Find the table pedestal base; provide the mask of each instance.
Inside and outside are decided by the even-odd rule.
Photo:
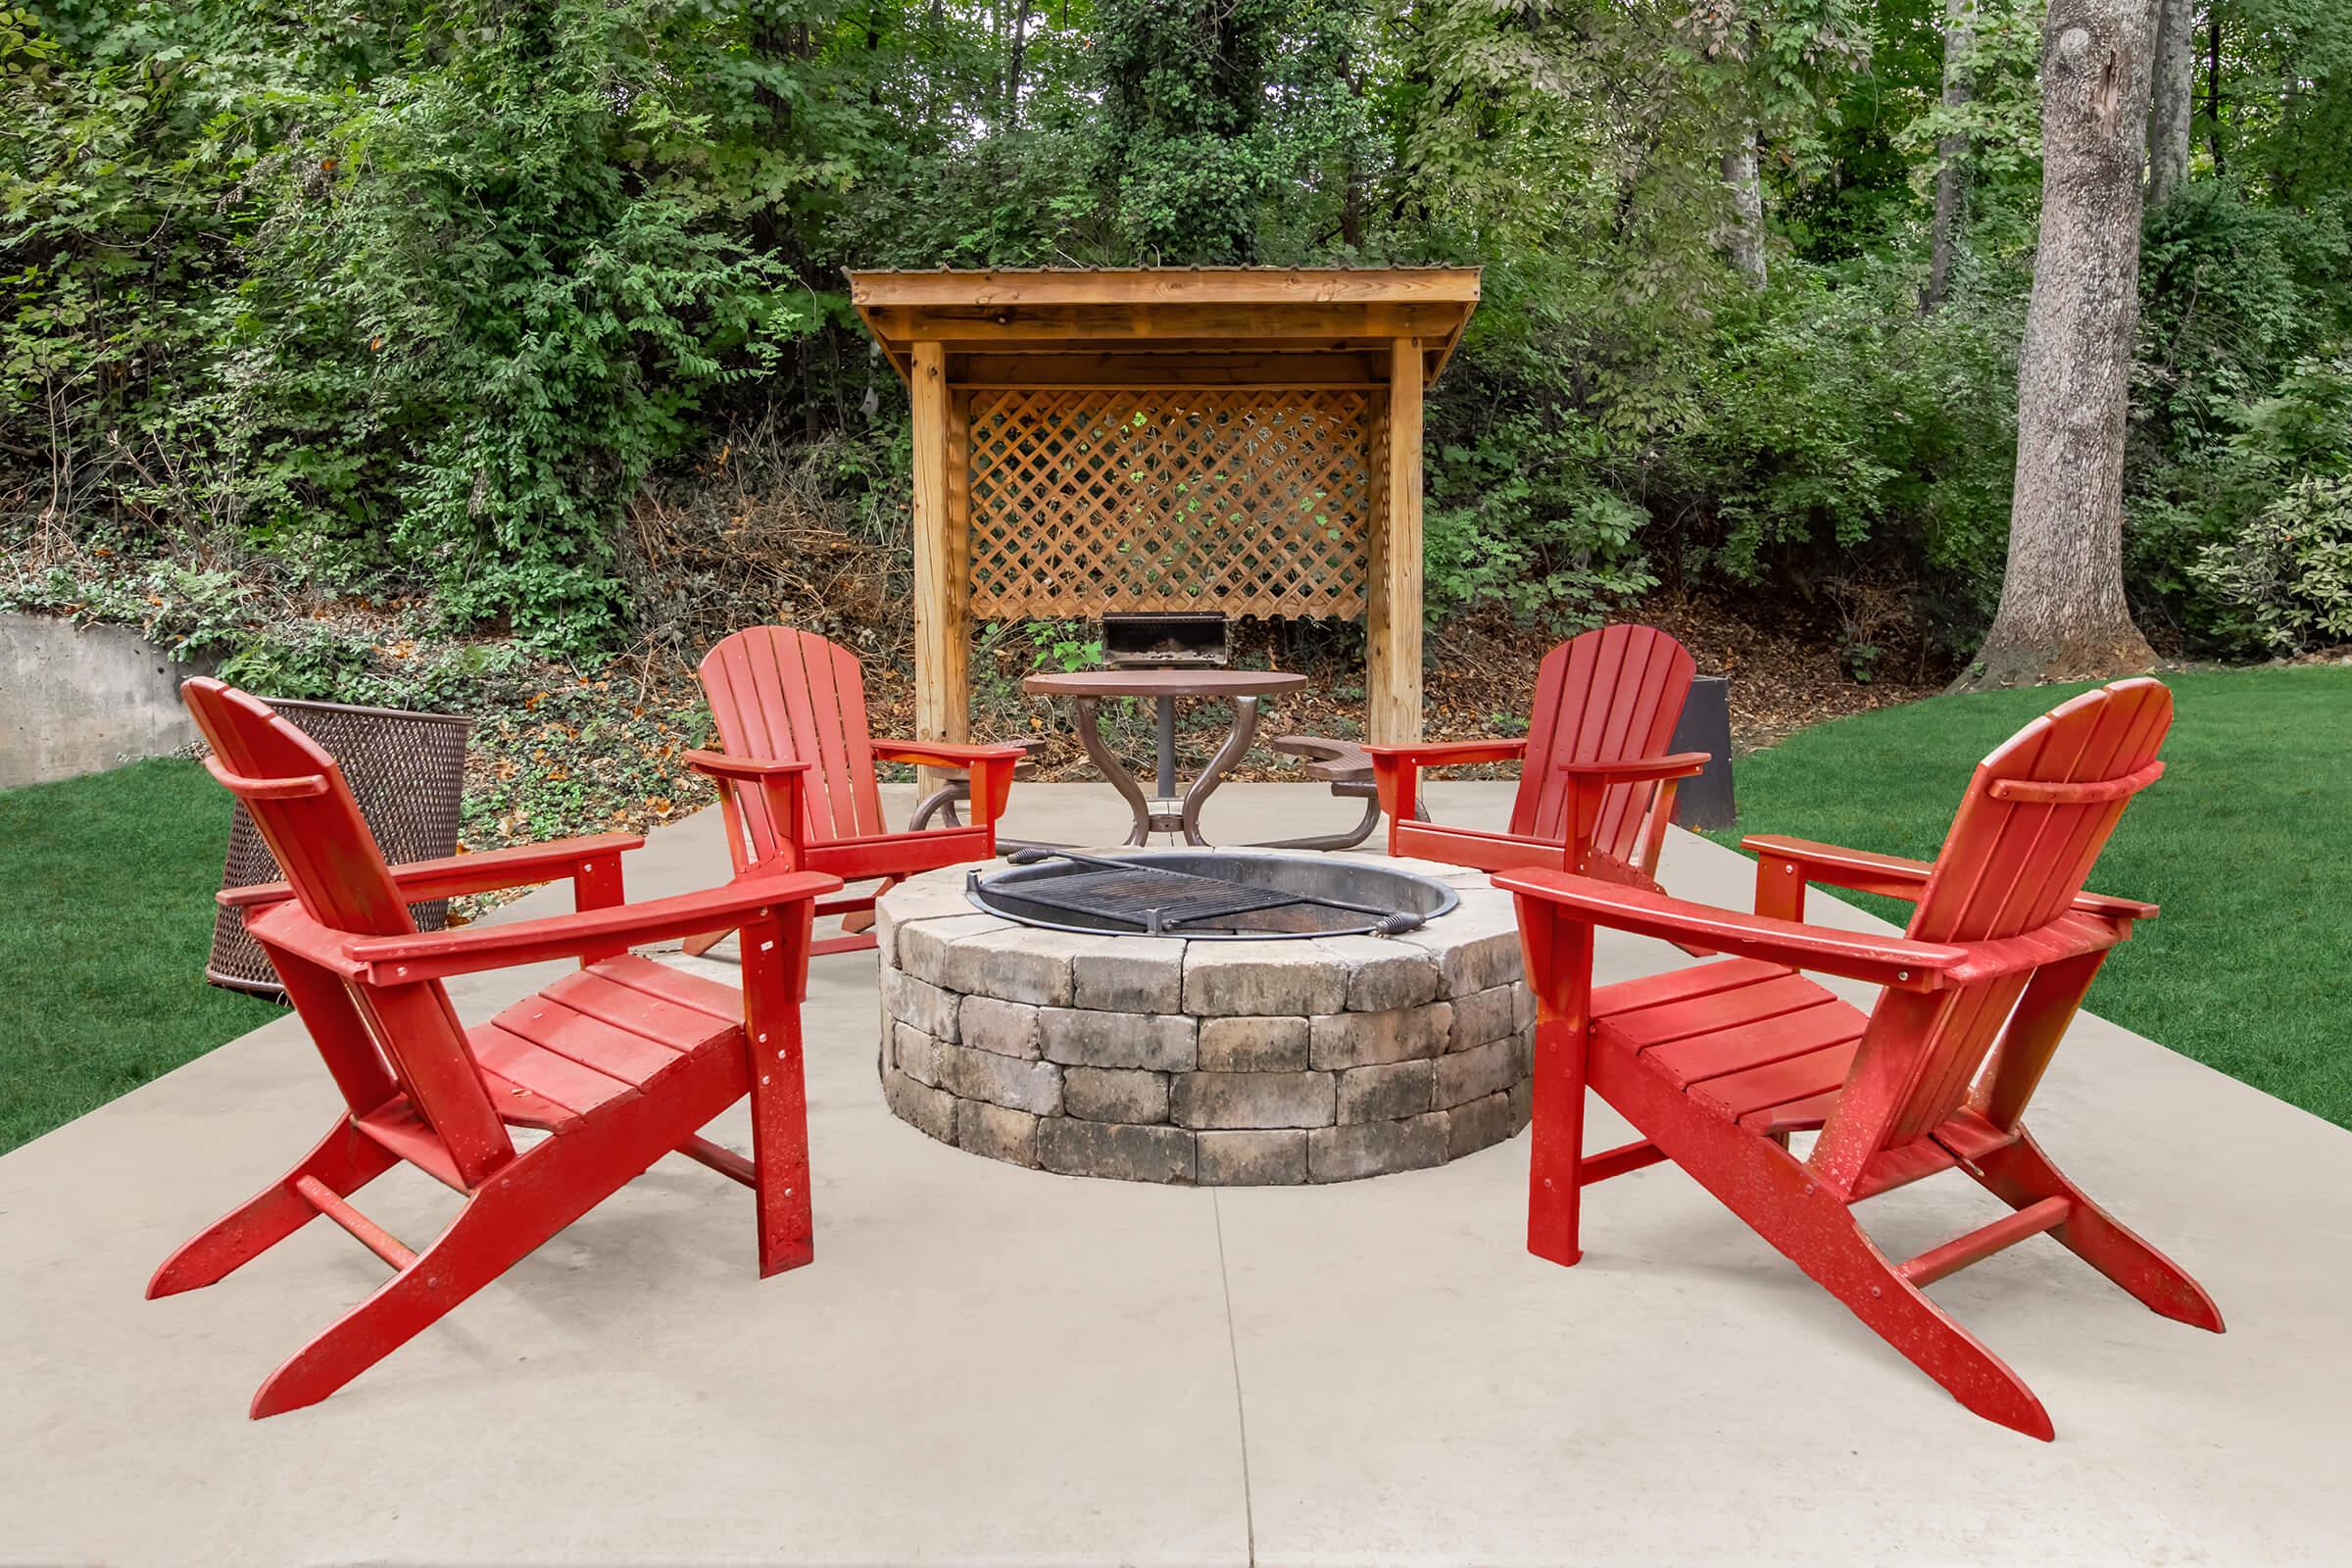
[[[1187,789],[1176,811],[1155,810],[1131,772],[1103,741],[1100,732],[1101,698],[1081,695],[1075,705],[1077,734],[1085,753],[1130,806],[1135,820],[1125,844],[1143,846],[1152,832],[1180,833],[1190,847],[1210,847],[1199,828],[1201,808],[1252,743],[1258,722],[1259,698],[1244,694],[1233,698],[1236,718],[1227,739],[1199,778]],[[1160,731],[1166,742],[1160,749],[1162,764],[1157,782],[1170,793],[1173,786],[1172,721],[1164,716]],[[1163,715],[1172,714],[1172,701],[1161,699]]]

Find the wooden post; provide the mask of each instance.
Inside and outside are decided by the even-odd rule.
[[[1422,446],[1424,363],[1420,341],[1407,338],[1392,342],[1385,456],[1387,504],[1384,534],[1374,551],[1374,574],[1367,611],[1367,731],[1374,743],[1402,744],[1422,739],[1423,498]]]
[[[915,716],[917,739],[962,741],[969,737],[968,632],[964,619],[964,589],[956,570],[961,552],[956,534],[955,483],[950,477],[960,457],[953,448],[944,348],[934,340],[912,345],[911,381],[912,496],[915,649]],[[921,769],[918,792],[926,795],[946,780],[932,769]]]

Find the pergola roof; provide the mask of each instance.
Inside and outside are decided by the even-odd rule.
[[[1093,356],[1163,364],[1170,377],[1223,379],[1200,355],[1284,355],[1303,358],[1229,368],[1233,374],[1272,380],[1297,376],[1300,383],[1384,380],[1391,344],[1416,338],[1424,345],[1425,378],[1434,377],[1450,354],[1480,295],[1477,269],[1432,268],[1359,269],[1191,268],[1102,270],[866,270],[849,272],[853,303],[902,376],[909,375],[914,343],[937,342],[950,354],[983,357],[967,380],[986,380],[989,362],[1001,355]],[[1041,366],[1030,366],[1020,379],[1035,385]]]
[[[1105,609],[1218,608],[1245,613],[1365,615],[1367,734],[1375,741],[1414,741],[1421,731],[1423,560],[1422,456],[1424,388],[1449,357],[1479,298],[1480,273],[1472,269],[1193,269],[858,270],[847,274],[857,310],[909,389],[917,735],[956,742],[968,736],[972,618],[1097,613]]]

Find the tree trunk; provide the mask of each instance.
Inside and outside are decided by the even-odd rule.
[[[2194,86],[2195,57],[2195,0],[2155,0],[2156,11],[2150,108],[2147,124],[2149,206],[2159,206],[2170,200],[2186,177]]]
[[[2222,78],[2223,25],[2218,0],[2209,0],[2208,19],[2209,23],[2207,74],[2208,78],[2207,106],[2209,124],[2209,144],[2215,174],[2220,174],[2224,168],[2222,132]]]
[[[1003,123],[1006,129],[1017,127],[1021,117],[1021,98],[1028,29],[1031,14],[1029,0],[1014,0],[1017,9],[1005,64]]]
[[[2044,167],[2039,240],[2019,366],[2018,450],[2009,549],[1999,610],[1978,660],[1956,685],[1984,688],[2144,670],[2154,656],[2132,619],[2122,584],[2122,477],[2142,212],[2141,169],[2150,78],[2149,0],[2052,0],[2044,35],[2042,85]]]
[[[1725,232],[1724,247],[1727,258],[1752,290],[1763,291],[1768,282],[1761,184],[1753,126],[1742,126],[1740,143],[1721,157],[1721,175],[1732,196],[1733,219]]]
[[[1966,191],[1968,136],[1952,131],[1937,138],[1936,147],[1938,166],[1935,188],[1930,275],[1919,305],[1923,316],[1933,312],[1946,299]],[[1974,45],[1975,0],[1945,0],[1941,103],[1948,112],[1966,107],[1973,95],[1970,56]]]

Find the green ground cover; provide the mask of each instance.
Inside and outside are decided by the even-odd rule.
[[[191,760],[159,759],[70,781],[0,791],[0,1151],[11,1149],[279,1015],[272,1004],[206,984],[203,978],[230,817],[227,795]]]
[[[2153,900],[2164,909],[2107,963],[2087,1002],[2093,1011],[2336,1123],[2352,1127],[2352,985],[2346,982],[2346,918],[2352,915],[2352,667],[2297,666],[2181,672],[2164,677],[2178,698],[2165,778],[2129,808],[2091,881],[2095,890]],[[1974,763],[2018,727],[2078,688],[2049,688],[1940,698],[1821,724],[1739,761],[1740,831],[1783,833],[1923,858],[1935,855]],[[1884,900],[1863,900],[1893,920],[1905,918],[1905,906]]]

